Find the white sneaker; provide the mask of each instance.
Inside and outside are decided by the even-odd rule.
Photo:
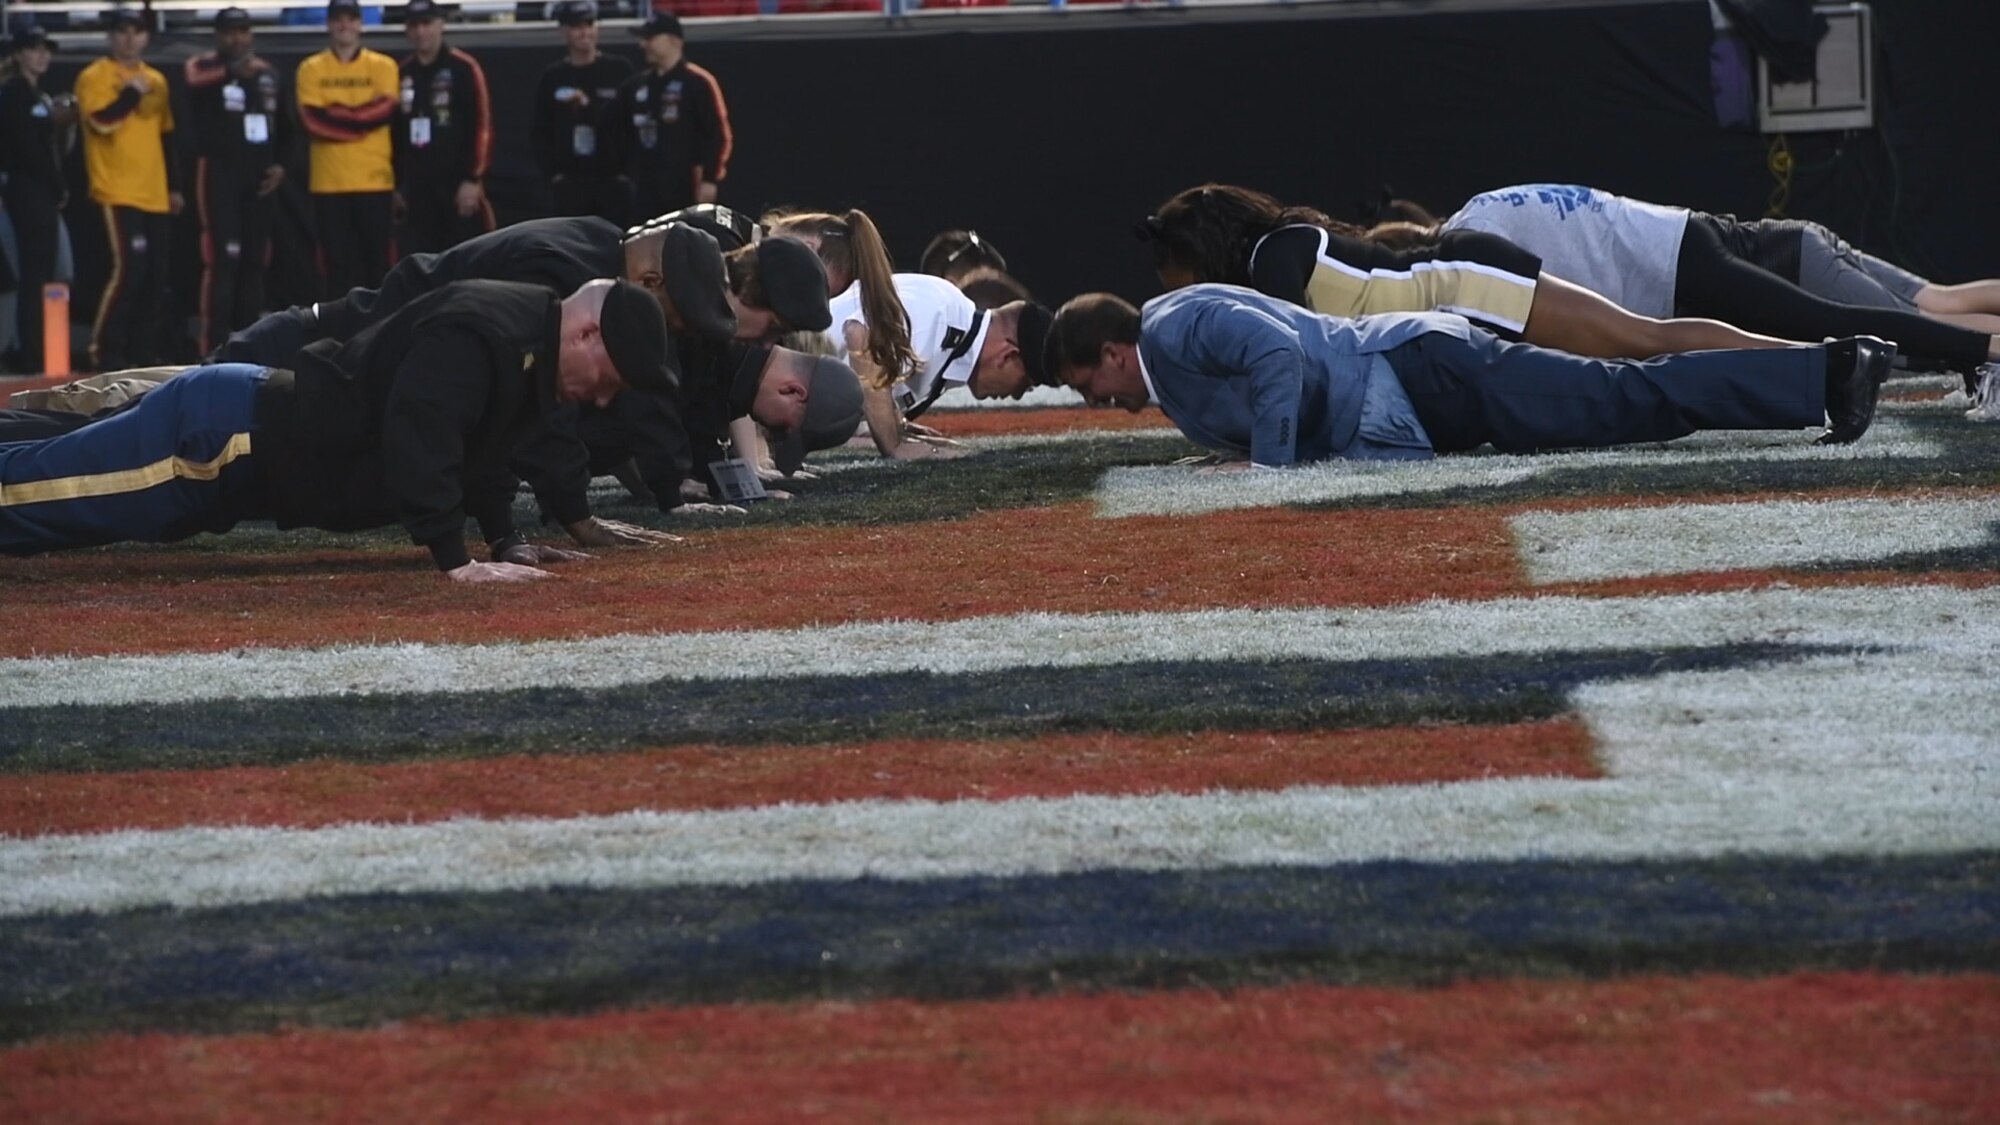
[[[1990,362],[1977,369],[1978,381],[1972,397],[1972,404],[1965,414],[1966,420],[1981,423],[2000,423],[2000,362]]]

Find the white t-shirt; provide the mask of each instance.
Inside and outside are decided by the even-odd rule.
[[[1680,248],[1690,213],[1687,209],[1635,200],[1580,186],[1539,184],[1504,188],[1476,195],[1443,224],[1444,230],[1473,229],[1499,235],[1541,258],[1546,273],[1597,292],[1631,312],[1653,317],[1673,317]]]
[[[990,320],[956,286],[939,277],[923,274],[900,273],[893,275],[893,285],[910,321],[912,349],[918,360],[917,370],[909,376],[898,398],[900,404],[927,402],[940,377],[949,383],[966,383],[974,369]],[[845,340],[846,323],[867,324],[858,280],[830,300],[832,320],[826,334],[839,359],[849,360]]]

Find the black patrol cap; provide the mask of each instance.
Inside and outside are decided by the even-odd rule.
[[[812,248],[799,240],[785,237],[763,239],[756,246],[757,277],[772,312],[791,330],[823,331],[831,325],[827,276],[824,264]]]
[[[1053,313],[1040,303],[1027,302],[1019,313],[1016,332],[1016,344],[1020,352],[1022,363],[1032,386],[1048,385],[1050,381],[1048,373],[1052,369],[1047,355],[1049,330],[1053,322]]]
[[[798,471],[807,453],[839,446],[847,442],[857,431],[862,418],[862,394],[858,377],[849,366],[831,357],[813,357],[803,374],[809,392],[801,424],[788,431],[771,431],[770,450],[774,465],[788,476]]]
[[[445,7],[436,0],[409,0],[404,10],[403,21],[405,26],[416,23],[434,20],[442,21],[445,17]]]
[[[105,28],[110,29],[127,26],[133,26],[151,30],[151,21],[147,12],[140,8],[122,6],[108,10],[104,13],[102,21]]]
[[[662,229],[660,271],[664,288],[690,333],[718,343],[734,338],[737,320],[729,303],[724,261],[717,241],[710,234],[681,223],[669,223]]]
[[[630,388],[657,393],[673,391],[678,382],[668,363],[668,340],[665,320],[657,301],[643,288],[631,282],[621,279],[614,282],[606,294],[599,318],[599,327],[606,350],[621,379]]]

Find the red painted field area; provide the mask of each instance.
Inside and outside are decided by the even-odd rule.
[[[1990,1122],[2000,1115],[2000,978],[1804,974],[1752,981],[1726,977],[1642,978],[1596,983],[1503,981],[1415,991],[1317,986],[1035,998],[949,1004],[894,1002],[654,1009],[589,1017],[404,1024],[370,1031],[309,1031],[225,1037],[119,1036],[37,1044],[0,1053],[0,1110],[14,1120],[554,1121],[1042,1120],[1161,1121],[1744,1122]]]
[[[1383,730],[1273,733],[1201,732],[1181,736],[1055,735],[1035,740],[866,742],[831,746],[686,747],[627,754],[528,756],[387,765],[317,762],[282,768],[238,768],[203,771],[0,776],[0,835],[31,835],[207,825],[319,826],[352,821],[433,821],[455,817],[580,816],[648,809],[710,809],[871,799],[988,800],[1085,794],[1196,793],[1212,790],[1270,790],[1296,785],[1385,785],[1528,776],[1597,777],[1588,731],[1570,719],[1494,727],[1436,726]]]

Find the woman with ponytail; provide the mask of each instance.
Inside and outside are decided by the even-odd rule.
[[[857,209],[838,215],[817,212],[767,215],[764,222],[771,238],[794,238],[814,248],[827,270],[832,322],[826,335],[835,355],[851,365],[863,383],[863,410],[873,440],[884,455],[900,459],[954,457],[965,452],[913,423],[948,387],[966,382],[978,360],[987,327],[985,315],[948,280],[923,274],[894,273],[884,240],[869,216]]]

